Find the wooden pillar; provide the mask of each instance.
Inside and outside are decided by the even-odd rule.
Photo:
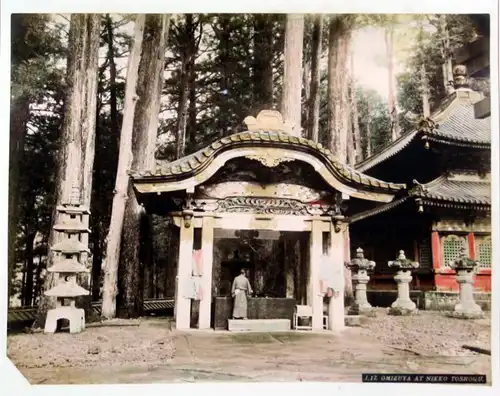
[[[313,330],[321,330],[323,326],[323,299],[321,293],[319,281],[320,281],[320,268],[323,256],[323,239],[322,222],[319,220],[313,220],[310,238],[309,272],[308,305],[312,307],[313,314],[312,325]]]
[[[431,233],[431,240],[432,256],[432,260],[433,268],[435,269],[439,269],[440,267],[440,247],[439,234],[436,230]]]
[[[295,298],[295,283],[294,274],[297,263],[297,251],[296,246],[298,241],[291,239],[284,238],[283,243],[284,250],[283,254],[284,260],[284,267],[286,298]]]
[[[476,254],[475,241],[475,237],[474,233],[470,232],[467,236],[468,242],[469,254],[469,258],[473,260],[476,260]]]
[[[333,222],[330,228],[329,264],[330,263],[335,287],[334,288],[336,293],[329,299],[328,320],[328,329],[334,331],[339,331],[343,330],[345,326],[344,311],[344,291],[345,287],[344,270],[345,255],[350,251],[349,247],[346,251],[345,240],[345,234],[349,232],[347,227],[341,227],[345,230],[340,232],[335,232]]]
[[[194,226],[191,221],[188,228],[183,218],[180,225],[180,241],[179,256],[177,274],[176,301],[175,300],[176,308],[175,316],[176,322],[176,329],[180,329],[182,330],[190,328],[191,310],[191,299],[187,293],[189,292],[186,288],[188,287],[188,283],[192,273],[193,244],[194,242]]]
[[[211,320],[212,287],[213,250],[214,232],[214,223],[212,217],[203,217],[202,236],[202,243],[201,247],[202,251],[202,286],[201,284],[202,294],[200,304],[198,329],[209,329]]]

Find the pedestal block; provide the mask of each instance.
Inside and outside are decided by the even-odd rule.
[[[396,301],[393,302],[389,311],[389,314],[396,315],[411,315],[416,309],[416,305],[410,298],[410,294],[409,285],[412,279],[411,271],[407,270],[399,270],[393,279],[397,282],[398,294]]]
[[[400,249],[398,257],[396,260],[387,262],[389,267],[395,267],[397,270],[394,280],[396,281],[398,289],[398,293],[396,301],[393,302],[389,311],[389,314],[396,315],[401,315],[405,316],[414,314],[417,310],[416,305],[410,298],[410,288],[409,286],[412,279],[411,270],[419,267],[419,263],[406,258],[404,251]]]
[[[478,266],[478,262],[469,258],[464,246],[462,246],[460,257],[450,263],[450,267],[456,271],[457,275],[456,279],[460,287],[460,302],[456,305],[452,314],[453,316],[465,319],[473,319],[482,317],[483,315],[481,307],[475,303],[473,295],[474,274],[473,270]]]
[[[351,277],[355,285],[355,301],[350,307],[348,311],[348,315],[356,315],[368,313],[373,309],[371,305],[367,299],[367,284],[370,278],[369,277],[366,270],[359,270],[356,274]]]
[[[80,309],[75,307],[57,307],[59,308],[52,309],[48,311],[45,326],[44,333],[54,333],[57,329],[57,321],[61,319],[66,319],[69,321],[70,329],[70,333],[79,333],[85,329],[85,313],[84,309]]]
[[[454,311],[455,316],[459,316],[465,318],[477,318],[482,316],[482,310],[480,306],[474,301],[473,292],[474,274],[470,271],[465,269],[463,270],[457,270],[457,281],[460,286],[460,302],[455,306]]]

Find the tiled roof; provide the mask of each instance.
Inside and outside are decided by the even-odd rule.
[[[491,184],[489,180],[472,177],[467,178],[448,176],[442,176],[429,183],[418,185],[409,192],[411,196],[435,200],[466,204],[487,205],[491,205]]]
[[[333,153],[321,145],[310,140],[293,136],[283,132],[261,131],[246,131],[222,138],[195,153],[170,163],[166,161],[158,161],[156,172],[144,171],[132,172],[131,176],[134,181],[147,180],[155,180],[174,181],[193,176],[205,168],[221,151],[258,144],[264,147],[282,147],[288,149],[293,149],[312,153],[319,157],[328,169],[336,174],[339,178],[351,183],[372,187],[398,191],[405,188],[405,184],[388,183],[366,175],[347,165],[341,163]]]
[[[65,282],[57,285],[51,289],[45,292],[45,295],[49,296],[65,298],[66,297],[74,297],[88,295],[91,293],[89,291],[81,287],[75,283],[69,282]]]
[[[82,264],[74,260],[70,259],[65,259],[56,262],[53,266],[47,269],[49,272],[72,273],[89,272],[89,270]]]
[[[363,212],[358,213],[348,218],[350,224],[357,222],[366,218],[370,217],[389,211],[405,202],[409,197],[405,196],[394,201],[377,207]]]
[[[400,152],[412,142],[417,135],[419,131],[414,131],[403,135],[384,148],[382,151],[372,156],[361,162],[356,165],[356,170],[363,172],[370,169],[375,166],[384,161],[392,157]]]
[[[446,138],[450,140],[460,141],[470,143],[487,144],[491,144],[491,133],[490,118],[480,119],[475,118],[473,102],[460,102],[455,105],[449,116],[440,122],[438,128],[428,135],[433,136]]]
[[[55,251],[68,254],[72,253],[89,252],[89,251],[88,247],[79,241],[74,239],[69,239],[65,238],[60,242],[57,243],[53,246],[51,248],[52,251]]]
[[[483,97],[477,92],[466,90],[458,90],[444,100],[439,109],[432,114],[430,118],[437,124],[438,127],[423,131],[417,128],[413,131],[399,138],[388,145],[380,152],[357,164],[355,169],[364,172],[394,156],[404,149],[416,138],[426,135],[429,140],[443,141],[461,146],[467,146],[487,148],[491,145],[491,122],[490,118],[481,119],[475,118],[474,109],[474,104]]]

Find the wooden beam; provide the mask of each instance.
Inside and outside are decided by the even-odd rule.
[[[200,302],[199,317],[199,321],[198,325],[199,329],[209,329],[211,320],[212,287],[213,250],[214,232],[214,227],[213,218],[209,217],[205,217],[203,220],[202,235],[202,292],[203,294]]]
[[[469,258],[473,260],[476,260],[476,253],[475,240],[475,236],[473,232],[469,232],[467,236],[469,252]]]

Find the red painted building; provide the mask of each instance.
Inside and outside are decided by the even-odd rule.
[[[489,292],[491,288],[491,191],[490,178],[491,132],[490,117],[475,118],[474,105],[484,98],[481,94],[470,89],[467,84],[467,79],[462,78],[455,85],[455,91],[447,97],[428,119],[423,120],[413,131],[405,134],[378,153],[358,164],[356,169],[368,175],[393,182],[406,183],[407,190],[389,204],[370,208],[355,200],[349,204],[352,215],[350,225],[351,248],[363,247],[367,258],[375,261],[377,265],[369,285],[371,289],[396,289],[393,274],[386,262],[396,259],[398,250],[405,249],[406,256],[420,262],[420,268],[415,272],[412,287],[419,290],[458,291],[458,284],[455,279],[455,273],[449,266],[449,262],[457,258],[463,245],[470,257],[481,263],[477,271],[475,285],[476,290]]]

